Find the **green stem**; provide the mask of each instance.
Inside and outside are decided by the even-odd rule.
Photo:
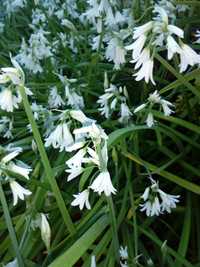
[[[109,206],[110,213],[111,227],[113,239],[113,243],[114,251],[117,263],[118,261],[119,263],[119,242],[118,237],[117,224],[115,211],[113,201],[111,196],[109,197],[107,197],[107,202]]]
[[[135,257],[139,256],[138,255],[138,228],[137,224],[136,209],[134,198],[134,195],[132,187],[131,178],[131,169],[129,168],[128,167],[126,163],[125,164],[125,170],[126,176],[128,179],[129,192],[131,205],[132,210],[133,214],[133,222],[134,228],[133,226],[134,234],[134,247]]]
[[[0,183],[0,198],[4,214],[7,226],[10,236],[13,247],[14,248],[18,263],[18,264],[20,267],[24,267],[23,259],[22,258],[19,248],[17,239],[14,228],[12,224],[12,222],[9,211],[5,196],[2,186],[1,181]]]
[[[155,53],[155,58],[165,67],[183,84],[196,96],[199,98],[200,98],[200,92],[193,86],[192,86],[185,76],[182,75],[178,72],[163,58],[157,53],[156,55]]]
[[[70,234],[74,234],[76,230],[72,221],[61,194],[52,169],[43,144],[42,139],[40,134],[36,123],[29,103],[28,98],[25,92],[25,88],[21,85],[19,88],[22,98],[25,110],[26,113],[30,124],[32,129],[33,135],[37,144],[37,145],[45,171],[46,171],[47,178],[51,187],[55,197],[64,221],[70,233]]]

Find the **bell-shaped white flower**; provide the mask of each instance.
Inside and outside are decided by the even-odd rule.
[[[22,69],[17,62],[17,61],[12,58],[11,57],[11,61],[14,67],[15,68],[11,67],[1,68],[2,75],[1,73],[0,76],[0,83],[4,84],[10,81],[15,85],[24,85],[25,79],[24,73]]]
[[[22,149],[20,148],[16,148],[16,149],[5,156],[1,159],[2,164],[3,163],[7,163],[19,155],[22,151]]]
[[[152,29],[153,25],[153,21],[149,21],[151,22],[148,22],[141,26],[135,27],[133,37],[133,39],[136,39],[142,35],[146,34],[147,33]]]
[[[83,174],[84,168],[82,168],[81,166],[77,168],[75,167],[68,169],[65,170],[65,172],[69,173],[67,180],[68,182],[80,175],[82,172]]]
[[[183,43],[181,45],[180,59],[180,63],[179,68],[180,66],[180,71],[181,73],[185,71],[186,70],[188,66],[193,66],[200,63],[200,55],[197,54],[192,48],[187,45]]]
[[[81,148],[85,145],[85,141],[80,141],[82,140],[78,141],[74,141],[76,142],[70,146],[69,146],[64,149],[68,152],[71,152],[75,150],[77,150]]]
[[[89,201],[89,190],[87,189],[83,191],[82,192],[77,194],[78,195],[73,195],[75,199],[72,201],[71,205],[74,206],[79,206],[80,210],[82,210],[84,206],[84,204],[87,209],[91,209],[91,207]]]
[[[119,122],[127,122],[130,118],[132,115],[132,114],[128,106],[124,101],[122,104],[121,102],[120,109],[120,115]]]
[[[179,201],[179,197],[180,197],[179,195],[175,195],[167,194],[161,190],[159,189],[158,191],[162,200],[161,206],[161,210],[164,212],[165,211],[169,213],[171,213],[171,209],[176,208],[176,205]]]
[[[120,69],[120,66],[126,62],[125,57],[125,56],[127,52],[120,42],[122,40],[118,40],[118,38],[115,38],[115,37],[110,40],[106,49],[105,55],[107,60],[109,61],[113,61],[114,63],[114,68],[116,69]]]
[[[151,128],[154,124],[154,118],[152,113],[150,111],[147,116],[146,123],[149,128]]]
[[[28,168],[30,167],[26,165],[21,163],[20,161],[18,165],[13,162],[10,162],[8,166],[9,169],[14,172],[26,178],[27,179],[29,179],[29,173],[33,170],[30,168]]]
[[[100,173],[95,179],[90,187],[93,191],[98,193],[100,196],[103,191],[106,196],[110,196],[111,194],[115,194],[117,190],[113,187],[111,180],[110,175],[108,171],[102,171],[104,172],[100,172]]]
[[[55,148],[60,148],[60,151],[63,151],[65,148],[65,150],[74,143],[74,141],[72,135],[70,131],[67,123],[60,123],[55,129],[49,136],[45,141],[45,146],[48,147],[52,145]]]
[[[132,44],[125,47],[128,50],[132,50],[132,59],[134,60],[139,57],[144,46],[147,38],[146,35],[141,35],[137,40],[132,43]]]
[[[174,105],[170,102],[166,100],[162,99],[160,103],[161,103],[164,113],[165,116],[168,116],[172,114],[173,113],[175,112],[169,107],[174,107]]]
[[[154,91],[154,92],[149,95],[148,100],[150,103],[160,103],[161,99],[161,98],[157,90]]]
[[[150,94],[147,100],[147,103],[142,104],[135,109],[134,112],[135,113],[139,112],[140,111],[146,107],[149,106],[151,111],[152,110],[154,105],[160,105],[162,108],[165,116],[168,116],[175,112],[171,109],[174,108],[174,105],[170,102],[166,100],[161,97],[157,90],[154,91],[154,92]],[[152,127],[154,124],[154,118],[152,113],[153,112],[149,111],[146,119],[146,123],[148,127]]]
[[[181,53],[181,49],[177,42],[175,40],[172,36],[168,36],[167,39],[167,56],[168,60],[171,60],[173,57],[175,53],[179,53],[179,54]]]
[[[47,218],[45,214],[41,213],[41,226],[40,224],[41,231],[41,235],[43,242],[44,242],[47,249],[48,250],[50,249],[51,233],[50,225],[49,224]]]
[[[87,151],[90,156],[91,157],[85,158],[84,157],[84,161],[85,163],[92,162],[98,166],[100,165],[98,154],[97,155],[96,151],[89,147],[87,147]]]
[[[178,27],[174,25],[168,25],[167,28],[170,34],[174,34],[179,37],[182,38],[184,38],[184,31]]]
[[[15,181],[10,181],[10,186],[13,196],[13,203],[14,207],[18,202],[18,199],[24,200],[26,195],[27,196],[28,196],[32,194],[32,192],[28,190],[23,187],[18,183]]]
[[[18,108],[19,106],[18,104],[23,100],[19,94],[15,95],[12,93],[11,89],[7,88],[4,88],[0,93],[0,108],[8,112],[13,112],[14,108]]]
[[[154,199],[154,201],[152,201],[148,200],[148,201],[141,205],[141,209],[139,210],[144,211],[145,211],[147,216],[159,216],[159,215],[161,211],[161,206],[158,198],[157,195]]]
[[[80,110],[71,110],[70,112],[70,116],[74,119],[78,121],[82,124],[85,125],[83,124],[88,124],[94,122],[94,120],[89,118]]]
[[[94,123],[90,124],[92,125],[81,127],[83,128],[76,129],[72,132],[75,134],[89,134],[89,137],[93,139],[93,141],[98,142],[96,143],[100,143],[102,139],[107,140],[108,138],[108,137],[105,133],[103,129],[98,125]]]
[[[137,68],[141,67],[141,65],[145,64],[149,59],[150,61],[150,49],[148,48],[144,48],[139,56],[134,60],[130,61],[132,63],[136,63],[134,69],[139,69]]]
[[[126,260],[128,259],[128,249],[126,245],[124,248],[121,246],[120,245],[119,254],[121,259]]]
[[[81,149],[72,157],[68,160],[67,159],[66,163],[69,168],[79,168],[82,164],[84,157],[86,153],[86,149],[84,148],[82,149]]]
[[[49,97],[48,102],[50,106],[50,107],[55,108],[59,107],[65,104],[65,103],[62,98],[58,93],[57,88],[56,86],[55,86],[51,88]]]
[[[148,83],[150,79],[150,81],[155,85],[155,82],[153,78],[153,69],[154,61],[151,59],[150,59],[144,63],[138,72],[133,75],[134,76],[136,76],[135,80],[138,81],[143,80],[141,79],[145,79],[145,82]]]

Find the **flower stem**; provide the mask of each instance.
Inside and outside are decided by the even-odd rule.
[[[72,235],[76,232],[75,228],[62,196],[57,183],[52,169],[46,152],[44,147],[43,142],[36,123],[29,103],[28,98],[25,92],[25,88],[21,85],[19,88],[22,98],[25,110],[26,113],[30,124],[32,129],[33,135],[37,144],[37,145],[41,158],[43,164],[46,172],[47,178],[51,187],[55,197],[62,216],[65,223],[69,231]]]
[[[23,267],[24,267],[23,259],[22,258],[19,248],[17,238],[15,232],[10,215],[8,207],[5,196],[2,186],[1,181],[0,183],[0,198],[4,214],[5,218],[5,219],[10,236],[13,247],[14,248],[18,263],[18,266]]]
[[[107,200],[109,207],[110,213],[111,227],[113,239],[113,243],[114,251],[117,263],[118,261],[119,263],[119,242],[118,237],[117,224],[115,211],[113,202],[112,197],[112,196],[108,197],[107,196]]]

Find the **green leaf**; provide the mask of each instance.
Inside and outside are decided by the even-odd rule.
[[[63,266],[72,267],[83,255],[90,247],[92,244],[97,238],[104,230],[107,226],[108,224],[108,220],[107,216],[103,216],[86,231],[71,247],[60,256],[53,261],[49,266],[50,267],[59,267]]]
[[[169,172],[164,170],[160,170],[160,168],[139,158],[139,157],[132,153],[133,154],[126,152],[121,153],[126,157],[135,162],[145,167],[151,171],[152,171],[159,174],[160,176],[165,178],[171,181],[188,190],[195,193],[200,195],[200,186],[199,186],[180,177]]]
[[[109,148],[114,145],[122,139],[126,137],[128,135],[132,133],[134,133],[134,131],[142,130],[146,129],[150,129],[145,125],[139,126],[133,125],[132,126],[125,128],[119,129],[112,132],[109,136],[108,142],[108,146]]]
[[[181,239],[179,245],[178,250],[177,252],[184,257],[186,256],[187,251],[189,244],[190,239],[191,223],[191,199],[189,193],[187,199],[187,204],[185,214],[184,221],[182,229]],[[176,259],[175,264],[174,262],[174,267],[180,267],[182,266],[181,262]]]

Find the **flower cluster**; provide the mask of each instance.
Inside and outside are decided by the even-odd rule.
[[[105,93],[98,98],[97,102],[100,106],[99,110],[101,114],[102,115],[106,117],[104,118],[110,118],[113,112],[118,111],[120,115],[119,120],[119,122],[128,122],[132,114],[127,104],[128,94],[126,88],[127,87],[121,87],[120,85],[119,89],[116,85],[112,84],[108,87],[108,83],[104,81],[105,89]],[[106,76],[105,79],[107,79]]]
[[[98,169],[98,174],[91,184],[89,185],[87,189],[76,195],[74,195],[75,199],[72,203],[73,206],[79,205],[80,209],[82,209],[84,205],[90,210],[89,195],[89,190],[92,190],[100,195],[104,192],[105,196],[109,196],[116,193],[116,189],[114,188],[112,184],[110,175],[107,169],[108,158],[107,145],[107,136],[101,127],[91,120],[86,120],[83,113],[80,111],[72,111],[71,113],[72,117],[82,123],[82,127],[80,128],[74,129],[73,134],[82,136],[82,146],[80,149],[80,141],[76,143],[72,146],[71,151],[78,150],[75,155],[70,158],[66,163],[69,169],[65,170],[68,174],[69,172],[68,181],[70,181],[78,176],[85,171],[84,170],[83,164],[90,164]]]
[[[140,210],[145,212],[147,216],[160,216],[158,215],[165,213],[163,212],[171,213],[171,209],[176,208],[176,205],[179,201],[179,195],[174,195],[168,194],[161,190],[158,183],[150,177],[151,182],[151,186],[147,187],[141,197],[145,203],[140,205],[141,206]]]
[[[137,81],[144,79],[147,84],[150,80],[155,86],[155,82],[153,78],[154,56],[158,49],[162,48],[167,49],[167,57],[170,61],[176,53],[180,56],[180,72],[184,72],[189,66],[193,66],[200,63],[200,56],[190,47],[181,40],[184,36],[183,30],[173,24],[169,24],[169,18],[167,12],[161,6],[155,5],[153,13],[157,14],[154,18],[154,20],[148,22],[141,26],[134,28],[133,34],[133,38],[134,42],[130,45],[126,46],[126,50],[132,50],[132,58],[131,63],[135,63],[134,69],[138,71],[134,75]]]
[[[28,189],[26,189],[19,184],[15,179],[16,175],[21,176],[27,179],[29,179],[29,174],[32,170],[30,167],[21,161],[15,159],[19,154],[22,150],[19,148],[15,148],[10,151],[5,155],[1,155],[2,157],[0,161],[0,175],[5,181],[9,181],[10,186],[13,196],[13,206],[17,205],[18,201],[18,199],[24,200],[26,195],[27,196],[28,196],[32,194]],[[8,151],[4,151],[5,154]]]
[[[91,189],[96,192],[100,195],[103,191],[107,197],[112,193],[114,194],[116,191],[111,182],[110,174],[107,170],[107,163],[108,159],[107,150],[107,136],[103,130],[94,120],[87,117],[85,115],[81,110],[69,110],[61,113],[60,118],[60,122],[47,138],[46,137],[45,144],[46,147],[52,146],[56,149],[59,148],[61,152],[64,150],[70,152],[76,151],[76,154],[66,161],[67,168],[66,171],[69,175],[68,176],[68,181],[72,180],[83,173],[85,170],[84,165],[92,164],[99,169],[99,173],[95,179],[89,187],[78,194],[74,195],[75,199],[72,203],[72,207],[73,206],[79,205],[80,209],[83,209],[84,204],[90,210],[89,195],[89,190]],[[83,126],[80,128],[74,128],[73,125],[77,125],[77,122]]]
[[[171,109],[175,106],[172,103],[162,98],[159,94],[157,90],[153,92],[155,93],[150,94],[147,100],[147,102],[142,104],[135,109],[134,112],[135,113],[142,111],[144,109],[148,110],[147,111],[147,114],[146,123],[148,127],[152,127],[155,123],[155,122],[152,111],[154,106],[156,104],[161,106],[163,110],[165,116],[168,116],[175,112]]]

